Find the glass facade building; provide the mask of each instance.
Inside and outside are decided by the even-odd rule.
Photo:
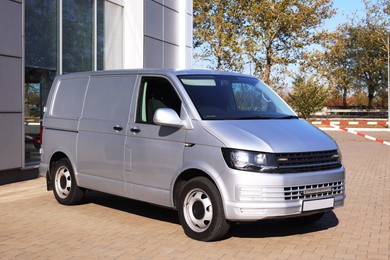
[[[0,127],[0,170],[33,166],[40,160],[39,147],[40,125],[46,100],[52,83],[56,75],[80,71],[149,67],[190,68],[192,63],[192,0],[138,0],[134,1],[118,0],[5,0],[0,3],[0,38],[5,40],[0,42],[0,88],[2,92],[0,96],[0,119],[2,123]]]

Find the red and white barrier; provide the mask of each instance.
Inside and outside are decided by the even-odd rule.
[[[373,141],[377,142],[390,146],[390,142],[385,141],[381,139],[373,137],[369,135],[364,134],[353,130],[352,129],[348,129],[340,126],[338,126],[334,124],[330,124],[331,127],[339,129],[343,131],[357,135]]]
[[[389,123],[386,121],[379,121],[375,122],[367,121],[312,121],[311,124],[316,125],[329,125],[333,124],[340,125],[386,125]]]
[[[370,140],[384,144],[390,146],[390,142],[364,134],[360,132],[355,131],[349,128],[346,128],[339,125],[386,125],[389,123],[385,121],[372,122],[366,121],[313,121],[315,122],[310,122],[311,124],[316,125],[328,125],[332,127],[333,128],[337,129],[353,134],[363,137]]]

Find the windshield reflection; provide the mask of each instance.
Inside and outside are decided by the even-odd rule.
[[[288,119],[297,118],[295,114],[285,102],[272,90],[258,79],[252,77],[223,75],[183,75],[178,76],[190,97],[203,120],[245,120]]]

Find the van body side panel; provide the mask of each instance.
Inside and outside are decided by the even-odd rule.
[[[182,120],[188,120],[188,116],[179,97],[178,92],[172,82],[168,77],[159,75],[149,75],[145,76],[141,75],[136,90],[139,95],[134,95],[133,104],[131,113],[132,117],[129,122],[128,129],[128,136],[126,140],[125,153],[126,154],[125,175],[128,196],[133,198],[152,203],[169,207],[173,206],[171,198],[171,187],[175,177],[182,171],[183,155],[187,130],[183,127],[181,128],[157,125],[153,123],[153,110],[157,108],[150,105],[159,103],[159,107],[175,107],[180,111],[176,111]],[[140,121],[145,120],[145,122],[137,123],[137,113]]]
[[[58,152],[65,154],[69,159],[76,170],[76,149],[79,121],[89,77],[85,76],[83,77],[71,77],[65,78],[59,77],[54,81],[53,86],[48,99],[44,120],[43,119],[44,132],[42,138],[43,148],[42,157],[41,159],[43,164],[50,168],[51,157]],[[77,171],[74,172],[77,176]]]
[[[136,124],[140,131],[137,135],[129,136],[126,144],[131,150],[128,154],[131,158],[131,170],[126,172],[126,182],[131,183],[132,195],[133,198],[149,202],[166,206],[172,206],[171,202],[170,189],[174,178],[182,170],[184,144],[185,138],[185,130],[163,126],[140,124]]]
[[[49,116],[57,116],[60,118],[67,118],[80,119],[83,103],[85,97],[85,93],[89,78],[87,77],[82,77],[80,78],[76,78],[62,79],[57,87],[54,92],[53,98],[52,105],[49,109]]]
[[[45,128],[45,131],[43,137],[42,143],[51,144],[49,145],[45,145],[45,147],[41,160],[47,164],[47,167],[50,167],[50,159],[55,153],[59,152],[63,154],[68,157],[72,164],[75,170],[76,154],[76,149],[77,131],[72,131],[64,130],[49,128]],[[77,175],[77,172],[74,173]]]
[[[123,196],[125,196],[124,167],[124,148],[126,136],[126,128],[129,115],[131,99],[133,92],[136,76],[128,75],[108,75],[104,77],[91,77],[87,92],[79,129],[77,148],[77,169],[79,176],[80,185],[84,187]]]
[[[78,159],[77,166],[79,182],[82,187],[108,192],[118,195],[125,195],[123,175],[123,165],[124,155],[123,146],[125,138],[123,135],[114,135],[80,131],[78,141]]]

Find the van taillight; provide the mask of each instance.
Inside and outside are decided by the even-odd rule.
[[[39,140],[38,141],[41,146],[42,144],[42,138],[43,128],[44,128],[42,124],[42,119],[40,123],[40,127]]]

